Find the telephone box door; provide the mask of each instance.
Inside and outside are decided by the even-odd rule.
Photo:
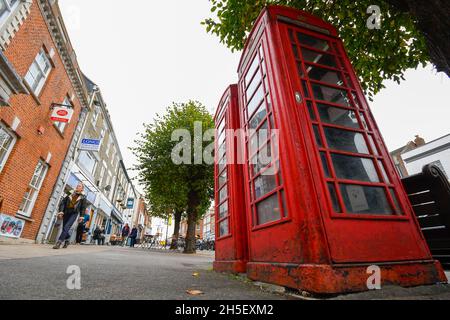
[[[286,69],[292,86],[292,104],[295,108],[298,124],[305,137],[309,158],[315,179],[315,187],[319,199],[327,199],[320,203],[331,258],[335,263],[364,262],[401,261],[423,259],[431,259],[399,180],[354,72],[341,42],[337,37],[296,25],[278,21]]]

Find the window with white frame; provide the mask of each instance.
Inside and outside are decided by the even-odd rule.
[[[48,170],[48,166],[43,160],[39,160],[34,172],[32,178],[26,191],[21,204],[19,208],[19,214],[30,217],[36,200]]]
[[[43,48],[42,48],[36,57],[25,76],[25,80],[32,90],[35,95],[39,95],[49,75],[52,68],[49,57]]]
[[[112,138],[110,133],[105,141],[106,145],[105,155],[108,157],[111,149],[112,143]]]
[[[86,151],[81,151],[78,158],[78,163],[85,169],[87,173],[93,175],[96,169],[97,165],[97,161],[96,159],[90,152]]]
[[[103,182],[106,169],[104,162],[102,165],[101,163],[101,166],[98,179],[98,187],[102,187],[103,186]]]
[[[3,23],[12,13],[18,6],[20,2],[20,0],[0,0],[0,23]]]
[[[1,172],[5,164],[14,145],[16,141],[16,139],[15,135],[7,130],[0,122],[0,172]]]
[[[91,119],[92,123],[92,124],[95,128],[100,112],[100,108],[99,107],[95,105],[94,107],[93,114]]]
[[[67,123],[65,122],[54,122],[55,126],[58,130],[60,133],[64,133],[65,127],[66,129]],[[73,108],[72,104],[68,97],[67,96],[62,104],[62,105],[67,106],[69,106]]]

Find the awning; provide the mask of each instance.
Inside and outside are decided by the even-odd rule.
[[[105,197],[104,195],[101,195],[99,203],[98,208],[99,209],[104,212],[107,217],[110,217],[113,210],[113,208],[109,201]]]
[[[116,219],[121,224],[125,223],[124,222],[122,218],[122,214],[115,208],[113,208],[112,211],[112,217]]]

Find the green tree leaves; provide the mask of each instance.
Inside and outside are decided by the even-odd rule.
[[[194,122],[201,122],[203,132],[214,128],[214,122],[212,117],[201,103],[193,101],[179,104],[175,103],[167,109],[165,114],[156,118],[152,124],[144,125],[144,131],[136,142],[136,147],[132,149],[139,162],[136,168],[139,172],[139,181],[144,187],[146,197],[151,207],[152,215],[165,218],[175,211],[195,212],[195,220],[199,219],[208,210],[213,195],[214,181],[213,177],[214,173],[213,164],[202,163],[194,164],[194,151],[189,155],[192,159],[191,163],[174,164],[172,157],[172,151],[179,142],[172,139],[172,133],[177,130],[187,130],[191,137],[191,150],[195,150],[194,145],[196,138],[194,134]],[[203,149],[213,141],[202,141]],[[191,198],[195,196],[195,201]]]
[[[300,9],[315,15],[332,24],[336,27],[344,43],[349,57],[367,95],[371,98],[384,87],[383,83],[387,78],[400,82],[406,69],[415,68],[420,64],[425,65],[429,60],[425,41],[414,20],[411,15],[394,9],[385,1],[379,1],[375,3],[381,8],[381,29],[367,29],[367,21],[370,15],[366,13],[368,6],[375,4],[370,0],[333,0],[329,1],[317,0],[210,0],[215,17],[206,19],[201,23],[205,25],[207,31],[219,37],[220,41],[233,51],[242,49],[254,22],[263,8],[267,5],[272,4],[284,5]]]

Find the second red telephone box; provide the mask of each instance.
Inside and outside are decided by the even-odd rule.
[[[216,234],[214,270],[235,273],[246,273],[246,265],[248,258],[248,254],[245,196],[244,198],[243,161],[240,156],[240,124],[237,85],[231,85],[225,92],[219,104],[215,118],[216,127],[215,182],[215,204]]]

